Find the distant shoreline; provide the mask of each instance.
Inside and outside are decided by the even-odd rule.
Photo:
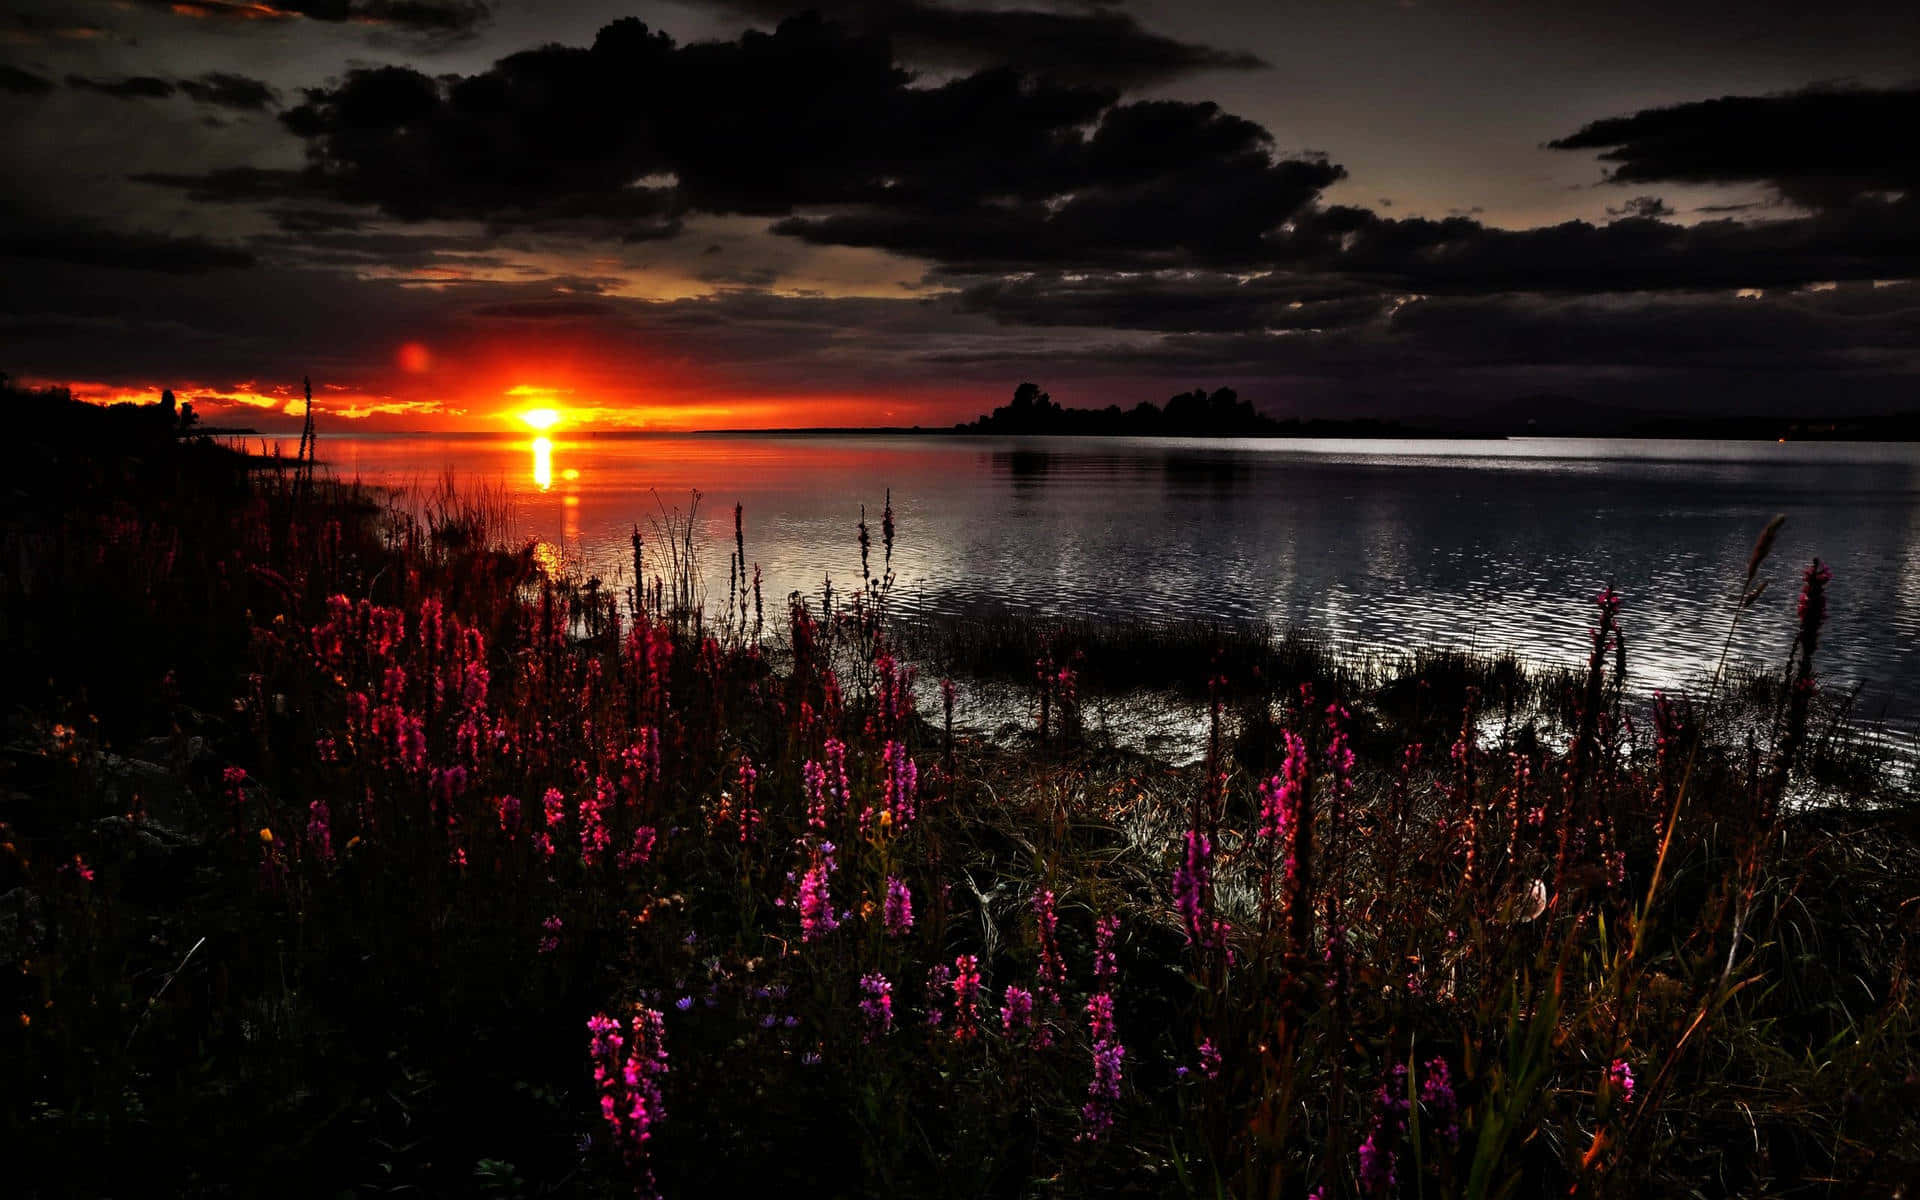
[[[1414,430],[1383,434],[1329,433],[1233,434],[1196,434],[1004,433],[922,426],[772,427],[671,430],[633,429],[581,429],[544,432],[497,430],[343,430],[336,426],[321,437],[424,437],[448,439],[522,439],[539,436],[622,440],[697,437],[863,437],[908,436],[941,438],[1065,440],[1105,441],[1133,439],[1196,441],[1383,441],[1406,440],[1457,441],[1561,440],[1682,441],[1893,444],[1920,442],[1920,431],[1898,436],[1773,435],[1729,432],[1658,432],[1520,433]],[[297,430],[281,434],[255,432],[247,436],[271,439],[298,436]]]

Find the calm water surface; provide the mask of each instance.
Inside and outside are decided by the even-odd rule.
[[[1490,441],[1055,439],[779,435],[621,438],[333,437],[321,453],[339,476],[427,488],[444,476],[506,488],[520,535],[612,580],[629,558],[628,534],[700,490],[709,590],[723,589],[734,502],[744,504],[748,559],[762,565],[770,604],[794,589],[816,594],[827,573],[840,591],[860,577],[855,525],[866,503],[878,553],[880,507],[890,487],[898,526],[896,592],[912,610],[955,613],[988,602],[1055,612],[1262,619],[1315,630],[1344,644],[1387,649],[1432,644],[1511,649],[1536,660],[1580,659],[1594,591],[1609,581],[1625,593],[1631,674],[1645,688],[1683,684],[1711,669],[1726,628],[1729,601],[1756,533],[1776,511],[1790,517],[1767,573],[1774,582],[1734,647],[1737,659],[1784,660],[1801,566],[1816,553],[1833,566],[1832,616],[1820,655],[1829,672],[1864,685],[1865,715],[1914,726],[1920,705],[1920,445],[1542,439]]]

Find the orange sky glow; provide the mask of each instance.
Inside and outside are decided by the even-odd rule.
[[[441,389],[418,379],[402,378],[387,392],[315,381],[314,401],[320,429],[362,432],[546,432],[643,431],[680,432],[704,430],[914,425],[947,426],[998,403],[971,395],[916,394],[913,398],[809,393],[784,396],[715,393],[697,389],[677,400],[666,394],[622,396],[587,387],[528,383],[447,389],[459,399],[426,398]],[[178,402],[191,404],[205,426],[252,429],[269,435],[299,430],[305,402],[300,382],[272,383],[264,381],[139,383],[120,381],[27,378],[20,385],[34,388],[65,387],[79,400],[100,405],[158,403],[162,388],[170,386]]]

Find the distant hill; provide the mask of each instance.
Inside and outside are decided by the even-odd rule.
[[[1259,413],[1230,387],[1221,387],[1210,393],[1200,388],[1171,397],[1163,407],[1145,401],[1126,411],[1115,405],[1102,409],[1065,408],[1031,382],[1022,382],[1009,403],[972,422],[955,425],[955,431],[967,433],[1029,435],[1228,437],[1245,436],[1299,437],[1304,436],[1375,437],[1445,436],[1434,431],[1376,419],[1279,421]]]

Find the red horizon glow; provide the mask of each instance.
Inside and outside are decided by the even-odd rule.
[[[315,381],[314,411],[321,428],[340,432],[507,433],[677,432],[828,427],[944,427],[973,418],[1000,401],[974,391],[917,391],[914,397],[824,393],[778,395],[693,392],[687,399],[671,402],[596,395],[584,388],[518,382],[455,402],[414,398],[417,382],[413,387],[389,392]],[[191,404],[203,425],[245,427],[267,434],[299,430],[306,401],[299,380],[281,384],[249,379],[222,384],[203,381],[143,382],[31,377],[16,381],[21,388],[67,388],[76,400],[98,405],[159,403],[162,391],[170,387],[179,403]]]

